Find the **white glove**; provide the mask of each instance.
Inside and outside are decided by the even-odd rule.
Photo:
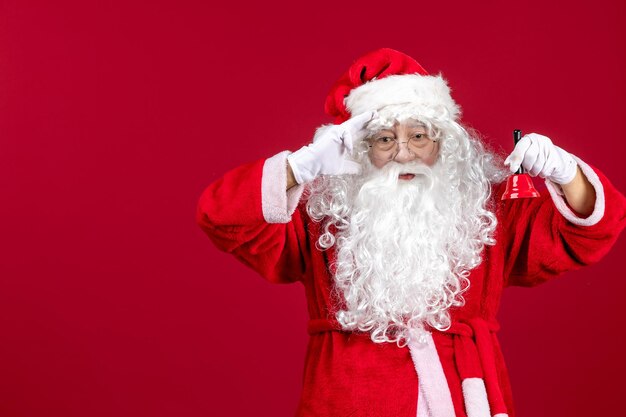
[[[311,181],[319,175],[359,174],[361,165],[349,159],[349,155],[352,151],[354,143],[361,139],[365,134],[364,126],[374,117],[375,112],[365,112],[350,119],[339,125],[330,125],[318,129],[312,143],[291,154],[287,158],[298,184],[303,184]]]
[[[539,176],[559,184],[567,184],[573,180],[577,171],[577,164],[572,155],[552,143],[548,137],[533,133],[524,136],[516,145],[513,151],[505,160],[504,164],[509,166],[511,172],[515,172],[519,169],[520,165],[532,176]]]

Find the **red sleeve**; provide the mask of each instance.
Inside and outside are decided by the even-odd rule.
[[[307,245],[303,214],[301,210],[296,210],[303,186],[297,186],[286,192],[286,157],[288,153],[284,152],[266,160],[257,161],[232,170],[206,188],[201,197],[198,205],[197,218],[199,225],[220,250],[231,253],[271,282],[286,283],[301,280],[305,270]]]
[[[566,271],[573,270],[599,261],[612,247],[626,223],[626,199],[608,180],[603,174],[578,159],[579,166],[596,191],[596,202],[593,213],[588,218],[580,218],[568,207],[557,186],[547,181],[548,192],[538,198],[530,199],[506,200],[499,203],[498,216],[500,223],[499,241],[504,244],[504,264],[505,285],[532,286],[542,283]],[[503,185],[496,194],[496,198],[500,198],[504,190]]]

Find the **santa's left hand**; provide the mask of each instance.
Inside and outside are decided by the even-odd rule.
[[[573,180],[577,172],[577,164],[572,155],[559,147],[553,144],[549,138],[535,133],[531,133],[524,136],[516,145],[513,151],[505,160],[504,164],[509,166],[511,172],[515,172],[519,169],[520,165],[532,176],[539,176],[559,184],[567,184]]]

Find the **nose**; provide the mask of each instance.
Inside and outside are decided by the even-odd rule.
[[[400,163],[404,163],[412,161],[416,158],[416,155],[410,150],[408,146],[408,142],[398,142],[398,151],[396,155],[393,160]]]

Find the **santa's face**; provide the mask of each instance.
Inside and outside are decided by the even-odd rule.
[[[437,141],[430,137],[428,132],[425,126],[419,122],[413,119],[409,119],[400,122],[396,122],[391,126],[382,128],[371,133],[366,140],[369,147],[369,156],[370,160],[375,167],[381,169],[387,164],[392,161],[402,164],[418,161],[428,166],[434,165],[437,160],[439,145]],[[411,180],[414,176],[407,173],[401,173],[398,179],[405,180]]]

